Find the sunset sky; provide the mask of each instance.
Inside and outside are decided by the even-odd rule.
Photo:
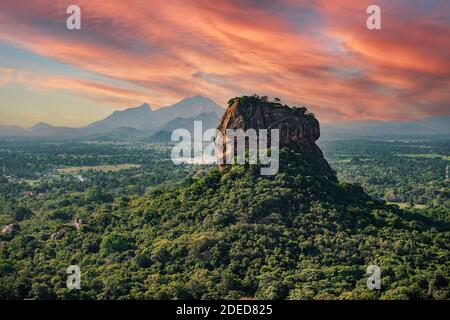
[[[167,106],[183,98],[199,94],[211,98],[224,107],[230,97],[255,93],[280,98],[287,104],[305,105],[322,121],[377,119],[382,120],[423,118],[431,115],[450,115],[450,1],[446,0],[315,0],[251,0],[173,0],[81,1],[30,0],[24,1],[0,0],[0,124],[30,126],[41,120],[54,125],[79,126],[97,120],[116,110],[134,106],[147,102],[154,108]],[[368,30],[366,26],[366,8],[370,3],[381,6],[382,30]],[[69,31],[66,27],[66,7],[74,3],[81,8],[82,29]]]

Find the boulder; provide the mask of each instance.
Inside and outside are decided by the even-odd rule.
[[[66,232],[66,230],[65,229],[61,229],[51,235],[51,239],[54,240],[59,240],[63,237]]]
[[[81,219],[80,218],[76,218],[72,221],[72,225],[76,228],[77,231],[80,230],[80,229],[82,225],[83,224]]]
[[[14,223],[6,225],[2,229],[2,233],[14,233],[19,231],[20,229],[20,228],[19,224],[15,223]]]

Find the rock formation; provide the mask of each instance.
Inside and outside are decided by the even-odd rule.
[[[2,229],[2,233],[14,233],[19,231],[20,229],[20,228],[19,224],[15,223],[14,223],[6,225]]]
[[[66,232],[66,230],[65,229],[61,229],[51,235],[51,240],[59,240],[63,237]]]
[[[328,163],[325,159],[320,149],[315,142],[320,136],[320,130],[318,121],[313,114],[307,112],[306,108],[289,107],[278,102],[268,102],[265,97],[261,98],[257,96],[246,96],[230,99],[228,108],[222,117],[218,129],[226,137],[226,129],[238,129],[247,130],[251,128],[257,131],[260,129],[279,129],[280,137],[280,147],[285,147],[293,149],[300,152],[308,163],[309,163],[321,174],[334,178],[335,175]]]
[[[80,218],[76,218],[72,221],[72,224],[75,228],[78,232],[80,230],[83,223],[81,219]]]

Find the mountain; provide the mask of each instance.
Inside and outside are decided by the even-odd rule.
[[[29,129],[29,131],[30,135],[35,136],[54,136],[65,137],[74,136],[78,134],[79,130],[76,128],[62,127],[58,127],[52,126],[46,123],[40,122]]]
[[[108,132],[120,127],[126,127],[137,128],[145,124],[146,120],[152,112],[150,105],[147,102],[141,105],[133,108],[129,108],[122,111],[115,111],[110,115],[103,119],[95,122],[83,128],[82,127],[82,131],[93,133],[103,133]]]
[[[208,98],[200,96],[195,96],[181,100],[173,105],[162,108],[152,111],[148,104],[144,104],[140,106],[122,111],[117,111],[104,119],[93,123],[81,130],[93,133],[106,132],[119,127],[131,127],[143,131],[153,131],[157,130],[170,121],[179,118],[190,118],[203,113],[214,113],[221,116],[223,109],[217,105],[214,101]]]
[[[141,130],[154,130],[172,120],[179,118],[191,118],[204,113],[214,113],[220,116],[224,111],[224,109],[217,105],[213,100],[198,95],[190,98],[184,99],[171,106],[159,109],[155,111],[149,116],[144,124],[137,128]]]
[[[27,135],[27,129],[16,125],[0,125],[0,136],[22,136]]]
[[[43,122],[40,122],[36,124],[30,128],[30,130],[34,131],[45,130],[49,130],[47,129],[52,128],[52,126],[48,124]]]
[[[432,135],[450,135],[450,116],[441,116],[439,117],[432,117],[420,120],[404,121],[379,121],[375,120],[359,121],[349,121],[325,124],[322,127],[322,133],[325,138],[353,137],[397,136]]]
[[[0,126],[0,136],[60,136],[64,137],[71,136],[83,136],[103,134],[109,134],[118,135],[117,128],[131,128],[139,131],[133,131],[127,130],[127,135],[132,132],[136,135],[143,135],[146,133],[153,133],[164,128],[165,124],[173,120],[185,118],[192,118],[201,114],[213,114],[218,117],[225,111],[211,99],[197,95],[192,97],[181,100],[173,105],[161,108],[153,111],[147,102],[139,106],[119,111],[115,111],[110,115],[103,119],[80,128],[56,127],[41,122],[30,128],[25,128],[17,126]],[[206,118],[204,119],[210,123],[212,122]],[[210,119],[214,115],[209,115]],[[169,126],[174,126],[174,124],[169,124]]]
[[[36,136],[43,137],[53,136],[66,137],[74,136],[79,134],[79,129],[75,128],[63,127],[55,127],[43,122],[40,122],[35,125],[29,128],[25,128],[18,126],[0,126],[0,136],[17,136],[38,137]]]
[[[198,115],[188,118],[183,118],[179,117],[172,120],[168,122],[162,126],[154,130],[155,132],[151,135],[152,139],[159,141],[170,141],[172,132],[176,129],[180,128],[187,129],[193,136],[194,128],[194,121],[202,121],[202,128],[203,132],[208,129],[216,128],[217,124],[220,119],[216,112],[210,112],[208,113],[202,113]]]

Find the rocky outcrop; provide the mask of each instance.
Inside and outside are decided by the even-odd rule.
[[[267,99],[256,96],[245,96],[230,100],[228,108],[222,117],[218,129],[226,137],[226,129],[240,129],[247,130],[251,128],[257,131],[260,129],[279,129],[280,137],[280,147],[287,147],[298,151],[304,156],[305,160],[309,163],[321,174],[331,177],[335,177],[335,175],[316,143],[320,136],[320,128],[318,120],[312,114],[307,112],[306,108],[289,107],[278,102],[268,102]]]
[[[72,224],[78,232],[81,228],[81,227],[83,224],[82,220],[79,218],[75,218],[72,222]]]
[[[20,229],[20,228],[19,224],[15,223],[13,223],[8,225],[7,225],[2,228],[2,233],[5,233],[10,234],[18,232]]]
[[[59,240],[63,237],[66,232],[66,230],[65,229],[62,229],[58,230],[55,234],[54,232],[51,236],[51,240]]]

